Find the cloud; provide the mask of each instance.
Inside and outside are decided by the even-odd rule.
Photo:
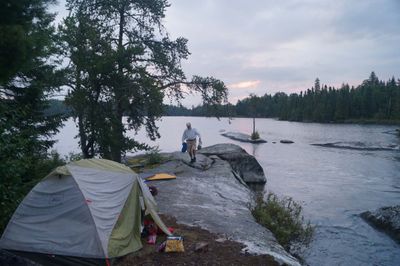
[[[229,97],[229,102],[233,104],[235,104],[240,100],[242,100],[246,98],[247,97],[249,97],[249,95],[245,94],[241,95],[232,97]]]
[[[400,0],[369,0],[357,1],[341,0],[331,1],[309,0],[253,0],[250,5],[247,1],[233,0],[170,0],[171,5],[167,10],[163,23],[172,38],[183,36],[189,40],[188,46],[191,56],[181,64],[188,78],[193,75],[212,76],[225,82],[230,89],[230,99],[238,99],[252,93],[259,95],[281,91],[289,93],[307,89],[314,85],[315,78],[319,77],[322,84],[335,85],[348,82],[352,85],[360,84],[374,70],[380,79],[387,79],[394,75],[399,79],[400,59],[400,50],[397,46],[400,42]],[[188,96],[186,101],[196,105],[200,103],[198,97]]]
[[[227,86],[228,88],[237,89],[246,89],[255,88],[259,86],[261,82],[260,80],[251,80],[249,81],[244,81],[231,84]]]

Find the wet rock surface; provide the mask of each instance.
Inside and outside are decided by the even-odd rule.
[[[280,143],[287,144],[291,144],[295,142],[291,140],[289,140],[283,139],[285,140],[280,140]]]
[[[245,152],[239,146],[231,144],[220,144],[202,149],[198,155],[196,163],[190,164],[188,155],[178,152],[163,155],[168,161],[156,168],[144,171],[144,174],[151,173],[165,172],[174,174],[178,177],[172,180],[164,181],[150,181],[148,185],[156,186],[158,190],[157,200],[160,212],[175,217],[181,223],[200,227],[214,233],[226,236],[228,238],[247,245],[243,251],[256,254],[267,254],[273,256],[279,263],[291,265],[299,265],[299,262],[280,246],[271,232],[257,223],[254,219],[249,209],[253,196],[252,191],[235,176],[232,164],[244,159],[244,155],[237,155]],[[260,172],[256,168],[254,175]]]
[[[384,145],[379,145],[360,142],[354,141],[356,142],[344,142],[322,143],[315,143],[310,145],[317,146],[328,148],[346,149],[349,150],[371,151],[393,151],[400,150],[400,146],[396,144]]]
[[[267,141],[263,139],[259,138],[260,139],[254,139],[256,140],[251,139],[251,136],[243,133],[235,132],[226,132],[221,134],[221,135],[227,137],[231,139],[236,140],[243,142],[256,143],[266,143]]]
[[[218,144],[201,149],[198,153],[208,156],[216,156],[228,162],[234,171],[242,178],[244,182],[249,183],[266,183],[266,178],[263,169],[256,159],[252,156],[248,154],[245,150],[238,146],[233,144]]]
[[[396,205],[398,206],[386,207],[381,208],[374,211],[368,211],[361,214],[361,217],[365,220],[370,224],[379,229],[384,231],[400,244],[400,205]]]

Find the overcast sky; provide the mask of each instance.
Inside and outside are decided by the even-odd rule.
[[[380,79],[386,80],[393,76],[400,79],[400,0],[250,0],[169,0],[171,5],[166,12],[165,25],[172,38],[184,37],[190,40],[188,44],[191,55],[182,65],[189,79],[192,75],[213,76],[225,82],[229,89],[229,99],[232,103],[253,93],[260,95],[282,91],[287,93],[298,92],[313,86],[315,78],[319,77],[321,83],[338,87],[344,82],[357,86],[374,70]],[[201,103],[198,97],[190,97],[184,103],[189,105]],[[61,1],[59,8],[63,6]]]

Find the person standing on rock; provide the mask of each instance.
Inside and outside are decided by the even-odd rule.
[[[196,129],[191,127],[191,123],[189,121],[186,125],[187,129],[183,132],[182,141],[183,144],[186,140],[187,146],[187,150],[190,156],[191,160],[190,162],[192,163],[196,162],[196,137],[200,138],[199,139],[199,144],[201,147],[202,143],[201,137],[199,133]]]

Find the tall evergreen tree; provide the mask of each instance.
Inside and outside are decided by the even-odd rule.
[[[165,96],[172,97],[179,101],[184,95],[183,84],[191,92],[195,91],[200,93],[206,105],[214,105],[226,100],[227,90],[222,82],[211,77],[205,78],[195,76],[191,81],[187,80],[181,67],[180,61],[188,57],[187,40],[182,38],[171,40],[162,24],[166,9],[169,5],[166,0],[153,0],[149,1],[135,0],[106,0],[102,1],[88,0],[67,0],[70,13],[62,28],[67,54],[70,59],[71,90],[67,100],[74,110],[74,116],[78,119],[80,143],[84,157],[91,157],[99,153],[102,157],[117,161],[121,161],[121,154],[128,150],[145,149],[145,145],[137,142],[125,133],[129,130],[137,130],[144,125],[150,140],[159,137],[155,122],[163,113],[162,104]],[[126,115],[126,121],[122,118]]]
[[[316,78],[314,86],[315,90],[316,91],[320,91],[321,89],[320,82],[319,78]]]
[[[20,199],[25,193],[30,181],[37,175],[41,160],[47,158],[47,152],[54,142],[48,138],[56,132],[61,123],[60,116],[47,116],[43,113],[47,107],[48,96],[60,85],[60,79],[51,56],[55,53],[54,38],[54,29],[51,25],[54,16],[47,12],[48,5],[54,2],[49,0],[35,0],[28,1],[3,1],[0,18],[0,138],[0,170],[1,174],[0,191],[0,201],[2,213],[0,213],[0,226],[3,226]]]

